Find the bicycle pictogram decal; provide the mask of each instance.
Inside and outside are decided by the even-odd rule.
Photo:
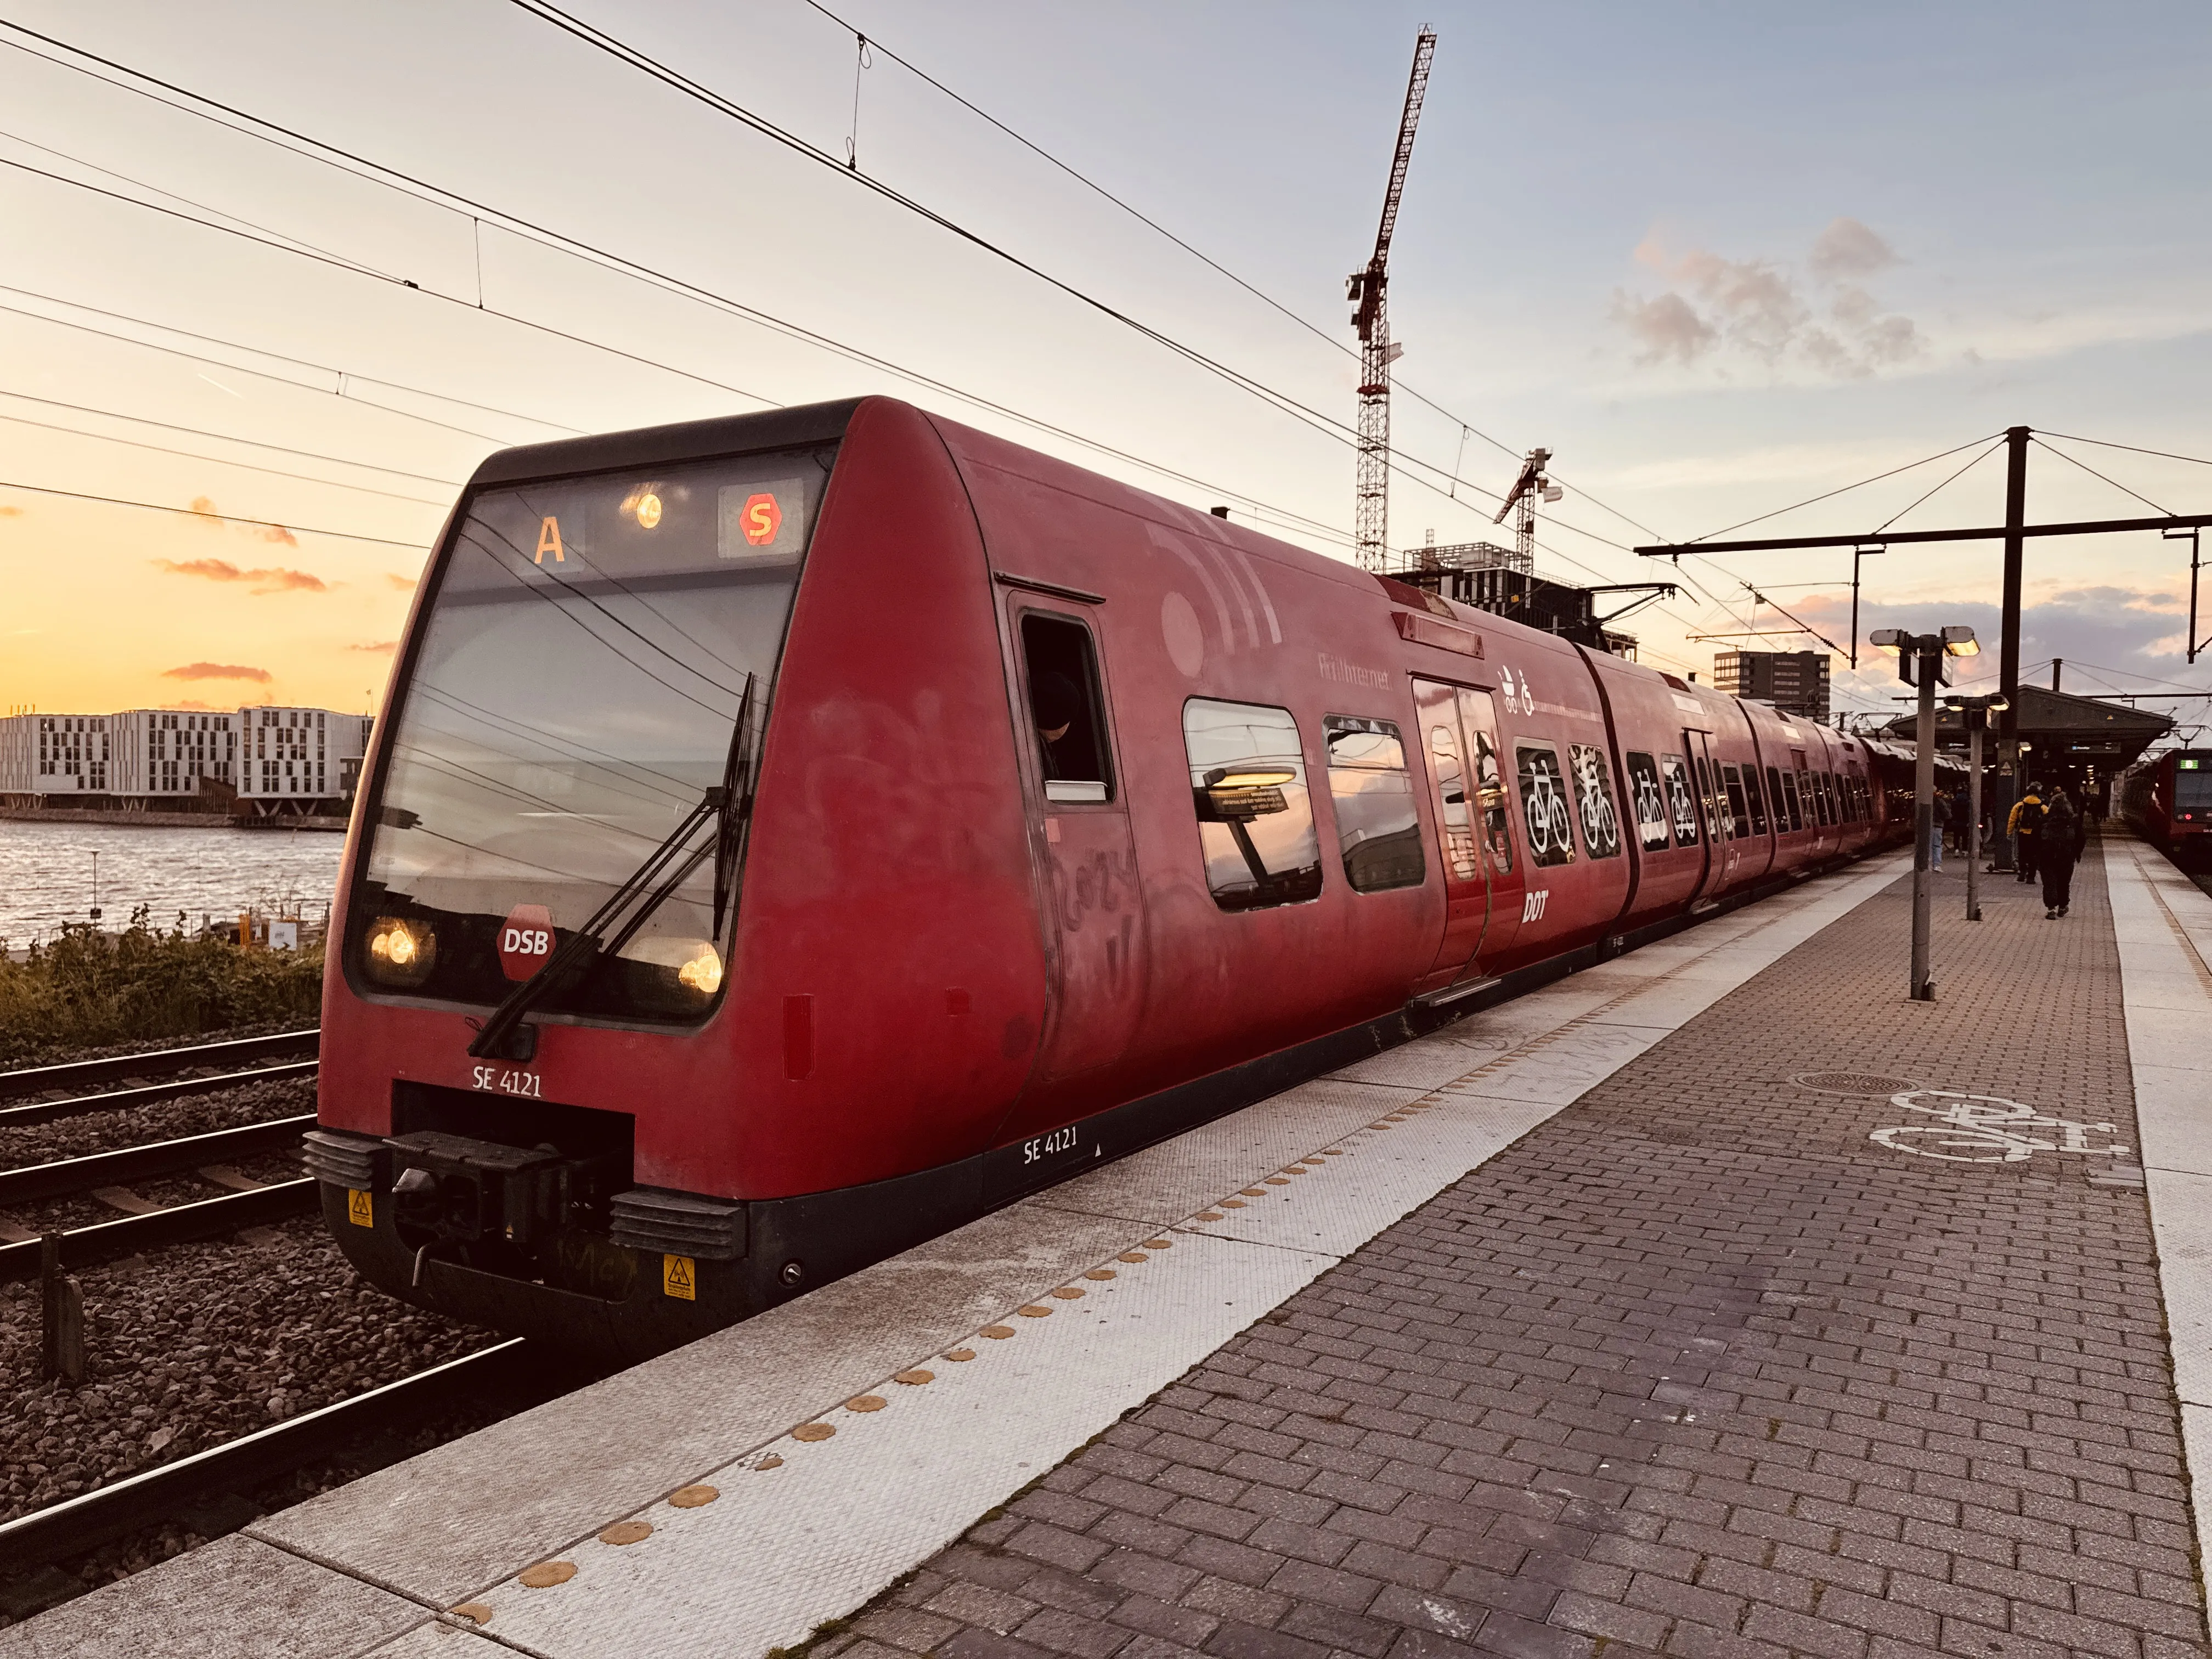
[[[2092,1136],[2109,1136],[2117,1131],[2112,1122],[2081,1122],[2046,1115],[2030,1105],[2001,1097],[1937,1090],[1911,1090],[1891,1096],[1891,1103],[1935,1121],[1893,1126],[1873,1131],[1869,1138],[1890,1150],[1949,1161],[1986,1163],[2025,1161],[2039,1152],[2109,1156],[2128,1153],[2132,1148],[2121,1143],[2091,1145]]]

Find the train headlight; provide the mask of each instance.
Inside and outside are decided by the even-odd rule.
[[[719,990],[725,975],[722,962],[711,943],[701,941],[694,955],[677,969],[678,981],[704,997],[711,997]]]
[[[381,984],[403,988],[416,987],[428,979],[436,963],[436,935],[425,922],[384,916],[372,924],[365,941],[365,964],[369,977]]]

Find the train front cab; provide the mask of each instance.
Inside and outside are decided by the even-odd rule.
[[[974,517],[941,440],[919,412],[885,399],[507,451],[480,468],[418,595],[353,825],[332,927],[338,951],[325,984],[319,1127],[308,1149],[332,1235],[363,1273],[392,1294],[481,1323],[613,1356],[641,1356],[705,1333],[965,1219],[983,1205],[976,1155],[1008,1113],[1031,1070],[1045,1014],[1044,953],[987,568]],[[690,870],[639,933],[533,1009],[505,1053],[472,1054],[490,1010],[578,931],[598,903],[723,775],[742,708],[753,783],[714,927],[715,855]],[[780,606],[728,609],[737,588],[777,581],[795,591]]]

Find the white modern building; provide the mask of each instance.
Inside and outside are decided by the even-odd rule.
[[[117,759],[109,792],[129,803],[158,810],[182,797],[198,797],[206,784],[220,785],[226,793],[237,787],[239,714],[137,709],[109,717],[115,729]]]
[[[140,709],[101,715],[26,714],[0,718],[0,799],[20,806],[98,805],[143,810],[176,810],[195,802],[198,810],[229,810],[234,795],[237,809],[260,817],[307,811],[349,798],[357,784],[372,723],[369,716],[302,707],[252,707],[216,712]]]
[[[343,799],[356,780],[372,725],[371,717],[308,708],[262,707],[242,708],[239,714],[241,750],[237,787],[240,805],[264,817],[285,810],[302,810],[318,801]]]
[[[114,715],[25,714],[0,719],[0,795],[79,796],[109,793],[114,763]]]

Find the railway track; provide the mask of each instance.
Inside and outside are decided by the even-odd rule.
[[[43,1123],[97,1111],[123,1109],[251,1084],[312,1075],[319,1061],[283,1058],[318,1045],[319,1031],[310,1030],[0,1073],[0,1100],[214,1066],[234,1068],[211,1074],[0,1108],[0,1127]],[[307,1114],[0,1172],[0,1209],[87,1193],[149,1178],[203,1171],[223,1185],[222,1164],[287,1150],[315,1120]],[[318,1202],[313,1179],[283,1181],[64,1231],[60,1237],[60,1267],[70,1271],[127,1257],[143,1250],[218,1236],[311,1212]],[[13,1243],[0,1243],[0,1284],[37,1278],[41,1271],[40,1242],[15,1229]],[[249,1062],[272,1059],[280,1063],[252,1066]]]
[[[422,1422],[457,1407],[489,1404],[518,1409],[565,1391],[586,1380],[514,1338],[491,1347],[27,1513],[0,1525],[0,1561],[23,1570],[71,1557],[152,1527],[210,1499],[239,1493],[334,1455],[358,1451],[368,1437]]]
[[[82,1090],[128,1079],[168,1079],[132,1087],[65,1095],[62,1097],[0,1106],[0,1128],[46,1123],[92,1112],[120,1109],[227,1089],[242,1084],[313,1075],[319,1063],[315,1059],[283,1060],[319,1048],[318,1028],[258,1037],[0,1073],[0,1101],[23,1101],[25,1097]],[[210,1076],[179,1078],[173,1073],[210,1066],[227,1068]],[[284,1063],[256,1065],[252,1062],[275,1060]]]

